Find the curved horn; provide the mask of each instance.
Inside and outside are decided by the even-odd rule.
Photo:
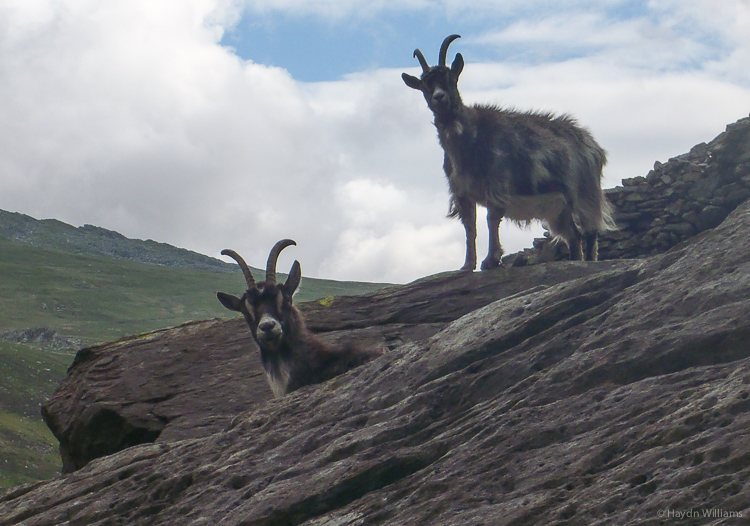
[[[281,251],[288,246],[292,245],[296,245],[296,242],[290,239],[283,239],[276,243],[272,249],[269,255],[266,267],[266,284],[276,284],[276,266],[277,260]]]
[[[414,51],[414,55],[413,56],[417,58],[422,68],[424,74],[425,73],[430,69],[430,68],[425,58],[422,53],[419,49],[415,49]]]
[[[454,34],[445,38],[441,46],[439,54],[439,66],[446,66],[446,61],[448,48],[451,43],[456,39],[461,38],[460,35]]]
[[[233,250],[229,249],[225,249],[221,251],[221,255],[225,255],[230,257],[236,261],[240,267],[243,273],[249,289],[253,288],[256,286],[254,278],[248,266],[242,257],[237,253]]]

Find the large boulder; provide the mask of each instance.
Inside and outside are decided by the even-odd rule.
[[[194,333],[189,339],[167,338],[142,356],[156,356],[160,350],[184,361],[214,380],[202,380],[199,371],[192,375],[199,392],[175,405],[154,443],[143,443],[88,462],[83,468],[58,479],[20,487],[0,497],[0,525],[180,525],[513,524],[744,524],[750,514],[750,291],[750,203],[745,202],[716,227],[658,257],[613,263],[558,263],[480,273],[442,276],[409,286],[425,292],[423,301],[395,301],[382,309],[371,295],[371,316],[385,341],[397,342],[387,355],[323,384],[305,387],[283,398],[259,402],[248,392],[221,391],[232,375],[249,376],[238,368],[248,341],[240,322],[210,322],[177,329]],[[137,403],[158,407],[153,381],[178,382],[149,372],[148,360],[130,374],[113,357],[136,353],[102,347],[83,354],[71,370],[81,390],[65,384],[60,390],[93,403],[109,391],[95,385],[129,385],[122,396],[148,392]],[[353,298],[308,310],[316,326],[367,332],[367,312],[357,312]],[[201,397],[211,397],[221,408],[236,407],[236,415],[216,414],[210,435],[165,441],[167,433],[188,437],[191,426],[177,424]],[[61,412],[46,411],[73,426],[76,403],[71,399]],[[455,307],[463,299],[486,294],[498,299],[485,305]],[[225,367],[198,361],[195,354],[218,357],[228,352]],[[440,319],[424,315],[432,309],[454,312]],[[568,279],[544,280],[544,274],[568,273]],[[208,422],[209,406],[195,416],[197,422]],[[219,391],[222,397],[246,396],[246,402],[215,399]],[[512,293],[516,277],[526,287]],[[506,283],[489,293],[496,281]]]
[[[239,317],[233,320],[209,320],[158,331],[79,351],[61,386],[42,409],[43,417],[59,441],[64,473],[75,471],[94,459],[141,443],[166,442],[206,436],[226,428],[233,417],[273,397],[260,365],[259,352],[243,319]],[[406,342],[420,340],[432,335],[457,318],[498,299],[523,291],[630,264],[621,262],[592,264],[572,264],[497,271],[490,274],[450,273],[360,296],[330,298],[301,305],[311,329],[333,342],[353,338],[366,341],[364,345],[396,347]]]

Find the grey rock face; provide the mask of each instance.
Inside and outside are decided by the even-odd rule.
[[[231,321],[215,320],[192,323],[80,351],[60,388],[42,409],[45,421],[58,439],[65,473],[75,471],[94,459],[141,443],[164,442],[205,436],[224,429],[235,415],[272,398],[260,362],[259,353],[243,319]],[[505,270],[490,275],[453,273],[427,278],[405,286],[391,288],[364,296],[340,297],[327,301],[302,304],[310,328],[334,342],[352,338],[364,339],[373,346],[385,344],[393,349],[405,343],[429,337],[460,316],[501,298],[532,288],[545,286],[628,264],[617,262],[602,262],[594,265],[573,264],[534,268],[516,272]]]
[[[750,116],[728,126],[726,131],[707,144],[702,143],[692,148],[689,153],[671,159],[666,163],[657,163],[648,176],[624,180],[622,186],[607,191],[607,196],[617,209],[617,217],[621,232],[614,236],[605,233],[600,240],[600,259],[640,257],[665,251],[696,233],[715,227],[740,203],[750,197],[750,149]],[[663,233],[659,243],[653,242]]]
[[[750,227],[750,202],[741,205],[718,227],[663,255],[628,262],[562,263],[438,277],[393,291],[405,297],[398,312],[373,302],[371,315],[405,340],[385,356],[326,383],[307,387],[279,400],[238,402],[235,415],[222,414],[233,391],[221,389],[221,382],[247,377],[235,355],[207,342],[224,340],[230,348],[244,338],[235,323],[208,322],[184,328],[194,340],[151,336],[137,347],[133,341],[91,351],[71,371],[128,354],[145,358],[137,374],[144,392],[154,389],[147,354],[171,353],[194,365],[194,378],[220,374],[196,358],[196,354],[225,361],[224,375],[195,385],[194,399],[185,394],[154,444],[141,444],[95,460],[67,477],[18,488],[0,498],[0,524],[47,525],[72,524],[228,525],[283,524],[662,524],[666,513],[697,513],[686,524],[741,524],[750,512],[750,436],[750,248],[745,240]],[[571,272],[571,280],[549,280],[464,313],[468,306],[452,309],[455,321],[434,321],[429,301],[417,302],[418,290],[440,282],[436,304],[467,296],[506,276],[530,271]],[[227,424],[200,438],[164,440],[171,424],[175,426],[202,396]],[[309,310],[319,325],[342,329],[332,319],[357,327],[368,316],[353,303],[328,319],[322,312],[334,312],[335,303]],[[409,341],[408,330],[420,324],[435,332]],[[114,378],[114,368],[98,377],[104,386]],[[82,382],[95,386],[94,365]],[[88,396],[103,396],[88,386]],[[209,409],[195,421],[206,421]]]

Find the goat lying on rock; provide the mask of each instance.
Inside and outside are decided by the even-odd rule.
[[[487,220],[490,234],[488,255],[481,265],[482,270],[500,266],[502,251],[497,230],[504,216],[524,226],[534,219],[543,220],[556,238],[564,240],[570,248],[570,259],[583,259],[582,241],[586,241],[585,260],[597,260],[597,232],[616,228],[611,216],[612,209],[601,189],[602,169],[606,162],[606,153],[596,142],[589,132],[577,125],[575,120],[567,115],[557,116],[545,113],[511,111],[488,105],[464,106],[456,84],[464,66],[462,54],[457,54],[450,68],[446,66],[447,46],[460,35],[450,35],[442,43],[437,66],[430,67],[419,49],[413,51],[423,70],[421,79],[404,73],[402,77],[407,86],[422,92],[434,116],[440,143],[444,151],[444,170],[448,179],[451,196],[450,217],[460,217],[466,232],[466,258],[462,270],[474,270],[476,266],[476,203],[488,209]]]
[[[256,283],[246,262],[235,251],[227,249],[221,252],[236,261],[244,274],[248,289],[241,298],[218,291],[217,298],[226,308],[243,314],[260,349],[261,359],[270,386],[275,396],[280,397],[305,385],[323,382],[382,355],[383,349],[369,351],[361,349],[354,345],[336,346],[326,343],[309,330],[301,313],[293,304],[293,296],[301,281],[301,270],[299,262],[295,261],[285,283],[277,285],[276,264],[280,253],[285,247],[296,244],[292,239],[278,241],[270,252],[266,268],[266,278],[264,282]]]

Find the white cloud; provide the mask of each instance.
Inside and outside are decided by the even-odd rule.
[[[354,73],[336,82],[300,84],[284,70],[241,60],[218,44],[223,29],[238,21],[243,3],[205,0],[159,3],[148,0],[94,1],[8,0],[0,10],[0,208],[82,224],[98,224],[133,237],[152,238],[216,256],[222,248],[235,248],[254,266],[262,266],[274,241],[288,236],[299,244],[283,253],[278,267],[284,271],[299,258],[305,275],[375,281],[407,281],[435,272],[459,268],[464,258],[464,232],[459,222],[446,219],[448,198],[440,148],[422,95],[403,86],[399,70],[385,69]],[[606,182],[612,187],[623,177],[644,175],[655,161],[687,151],[694,143],[709,140],[750,109],[750,80],[747,76],[750,24],[746,3],[728,1],[713,11],[707,2],[654,3],[658,13],[649,19],[611,20],[599,11],[577,20],[557,13],[531,22],[520,20],[483,37],[500,45],[564,46],[581,33],[586,53],[556,61],[480,63],[460,47],[468,63],[460,83],[465,100],[574,113],[611,153]],[[529,245],[534,234],[504,226],[500,237],[508,253]],[[332,0],[307,6],[345,16],[350,8]],[[662,67],[685,54],[696,54],[699,63],[680,69]],[[479,252],[486,251],[486,228],[480,211]],[[281,10],[298,6],[291,0],[263,5]],[[371,8],[397,11],[401,8],[383,1]],[[405,8],[419,9],[427,3],[416,0]],[[660,45],[649,62],[648,46]],[[470,49],[481,41],[459,40]],[[451,1],[432,5],[450,11]],[[684,29],[696,24],[695,39]]]
[[[340,19],[353,16],[360,17],[368,17],[380,12],[421,10],[434,7],[435,2],[428,0],[238,0],[238,4],[248,11],[258,14],[266,14],[276,12],[285,13],[297,17],[309,15],[313,15],[330,19]]]
[[[438,223],[418,227],[411,223],[396,222],[386,231],[380,234],[368,228],[350,228],[342,233],[334,246],[332,255],[323,260],[321,267],[324,272],[340,276],[344,279],[357,279],[362,268],[376,269],[384,282],[404,282],[404,275],[413,278],[443,271],[462,265],[464,246],[462,236],[456,236],[448,222]]]
[[[395,213],[399,213],[408,206],[408,202],[406,193],[397,189],[393,184],[382,185],[368,179],[358,179],[347,182],[338,189],[338,198],[348,206],[345,210],[346,218],[351,226],[357,227],[367,225],[376,225],[383,218]]]

